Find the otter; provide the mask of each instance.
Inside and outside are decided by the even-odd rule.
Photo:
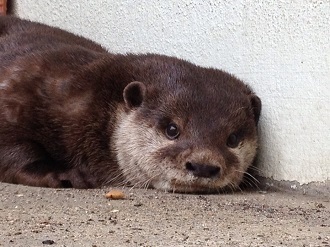
[[[141,188],[153,188],[166,191],[196,193],[238,188],[246,171],[253,161],[258,147],[257,126],[261,109],[261,100],[247,85],[233,75],[218,69],[201,67],[179,58],[155,54],[113,54],[93,41],[54,27],[9,16],[1,16],[0,21],[0,181],[31,186],[62,188],[95,188],[103,186],[129,186]]]

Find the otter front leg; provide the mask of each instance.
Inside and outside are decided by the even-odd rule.
[[[38,144],[32,143],[19,143],[21,144],[7,145],[0,144],[0,181],[11,183],[22,184],[31,186],[61,188],[92,188],[96,187],[97,183],[93,178],[86,167],[81,166],[79,167],[71,167],[63,161],[57,161],[51,158]]]

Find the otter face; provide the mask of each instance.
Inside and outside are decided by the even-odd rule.
[[[261,107],[261,102],[243,83],[228,75],[227,81],[223,83],[223,72],[219,71],[220,78],[211,79],[204,84],[181,78],[180,82],[157,84],[157,88],[141,82],[133,82],[127,85],[124,91],[124,97],[125,105],[118,108],[117,128],[115,129],[113,143],[118,162],[127,183],[137,187],[149,187],[168,191],[181,192],[209,192],[220,191],[226,188],[236,188],[242,180],[244,174],[254,159],[257,148],[257,136],[256,129]]]

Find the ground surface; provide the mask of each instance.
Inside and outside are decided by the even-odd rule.
[[[92,190],[48,189],[5,184],[0,183],[0,246],[87,246],[91,247],[108,246],[330,246],[330,198],[321,198],[306,196],[280,193],[250,192],[222,195],[188,195],[168,193],[151,190],[124,189],[127,200],[108,200],[103,195],[111,189]]]

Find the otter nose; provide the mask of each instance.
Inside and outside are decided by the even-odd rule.
[[[201,164],[197,163],[187,162],[186,165],[186,169],[191,172],[194,176],[199,177],[209,178],[218,176],[220,173],[220,167],[212,165]]]

